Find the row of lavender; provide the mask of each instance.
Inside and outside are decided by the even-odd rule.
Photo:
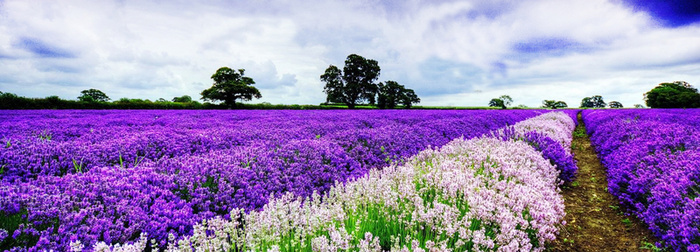
[[[545,158],[546,154],[574,163],[569,148],[575,121],[563,113],[549,113],[517,123],[513,126],[497,130],[482,137],[470,139],[459,138],[440,148],[428,149],[412,157],[403,165],[392,165],[381,170],[373,169],[366,175],[343,184],[338,182],[325,194],[304,199],[289,193],[271,200],[261,211],[246,212],[242,209],[235,209],[228,220],[217,217],[196,225],[194,234],[169,245],[166,251],[439,251],[543,251],[546,243],[555,239],[565,214],[563,200],[559,193],[560,171],[552,159]],[[104,243],[97,244],[95,249],[110,251],[141,251],[146,245],[146,239],[134,244],[123,246],[110,246]],[[83,248],[82,244],[75,242],[71,246],[76,250]]]
[[[669,110],[646,110],[584,111],[583,118],[594,145],[608,171],[609,191],[644,221],[657,236],[661,238],[663,245],[678,251],[700,251],[700,174],[700,110],[687,110],[683,109]]]
[[[430,146],[441,146],[457,137],[471,138],[542,113],[538,111],[234,111],[3,111],[0,115],[0,192],[0,249],[67,249],[72,240],[91,246],[97,242],[120,243],[136,240],[144,233],[161,245],[192,233],[192,224],[218,216],[227,217],[232,209],[260,209],[272,196],[290,192],[302,197],[311,195],[313,191],[326,192],[335,182],[360,177],[370,169],[398,163]]]

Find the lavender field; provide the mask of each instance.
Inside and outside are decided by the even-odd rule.
[[[417,166],[420,151],[435,151],[455,139],[470,139],[488,134],[493,138],[522,140],[538,148],[534,153],[547,153],[552,161],[543,164],[559,163],[568,170],[562,178],[545,180],[552,188],[573,175],[575,166],[566,146],[573,126],[573,113],[567,116],[564,124],[533,121],[517,127],[503,128],[544,113],[532,110],[508,111],[141,111],[3,111],[0,117],[0,138],[4,146],[0,149],[0,212],[3,220],[0,227],[0,248],[14,251],[51,249],[67,250],[72,246],[91,250],[98,245],[130,244],[145,239],[143,246],[163,248],[181,239],[197,235],[195,225],[211,218],[236,219],[245,214],[256,214],[280,199],[305,198],[326,193],[335,185],[341,187],[344,182],[366,179],[388,167]],[[548,227],[542,230],[530,229],[528,238],[539,248],[545,240],[553,238],[554,229]],[[497,246],[504,241],[493,244],[496,234],[485,226],[473,224],[472,229],[487,232],[480,236],[492,243],[467,242],[464,246]],[[485,143],[489,150],[504,152],[506,148],[494,143]],[[383,248],[391,247],[390,240],[382,236],[380,242]],[[514,228],[527,229],[527,225],[519,223]],[[492,163],[499,154],[484,160]],[[520,214],[530,216],[529,210],[525,209]],[[417,246],[427,247],[424,241]],[[320,200],[325,204],[333,200]]]
[[[542,251],[558,236],[566,214],[560,187],[575,180],[578,168],[572,153],[572,136],[578,111],[550,112],[545,110],[463,111],[418,110],[387,111],[2,111],[0,120],[0,251],[137,251],[148,250],[175,251],[386,251],[480,251]],[[608,173],[608,191],[651,229],[661,242],[657,245],[677,251],[700,251],[700,151],[700,110],[585,110],[581,113],[592,143]]]
[[[676,251],[700,251],[700,175],[700,109],[656,109],[654,110],[627,110],[583,111],[583,119],[591,136],[591,140],[608,171],[609,191],[646,223],[656,236],[662,240],[662,246],[667,246]]]

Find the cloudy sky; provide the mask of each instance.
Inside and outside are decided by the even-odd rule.
[[[153,99],[187,95],[198,98],[201,91],[212,85],[210,77],[219,67],[244,68],[257,84],[264,98],[252,101],[291,104],[317,104],[324,101],[323,84],[318,78],[330,64],[342,67],[346,55],[355,53],[378,61],[381,68],[380,81],[393,80],[415,90],[424,105],[483,106],[492,98],[505,94],[512,96],[515,105],[539,106],[544,99],[562,100],[576,108],[584,96],[602,95],[606,101],[618,100],[628,107],[643,103],[643,93],[662,82],[682,80],[700,88],[700,1],[556,0],[509,1],[501,0],[432,0],[313,0],[149,1],[145,0],[87,1],[62,0],[58,1],[0,0],[0,91],[31,97],[59,96],[65,99],[76,99],[82,89],[98,88],[115,100],[123,97]]]

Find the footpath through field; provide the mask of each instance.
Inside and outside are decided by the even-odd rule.
[[[578,118],[579,124],[574,132],[572,148],[578,167],[578,175],[576,180],[563,188],[562,193],[565,200],[566,218],[567,225],[561,229],[559,237],[548,247],[548,251],[638,251],[646,249],[653,249],[653,245],[656,240],[646,226],[633,215],[625,215],[617,200],[607,190],[607,173],[597,156],[586,133],[584,124],[579,113]]]

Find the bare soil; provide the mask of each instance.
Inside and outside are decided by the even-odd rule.
[[[653,244],[657,241],[646,225],[632,215],[624,214],[627,212],[607,190],[607,173],[590,143],[590,139],[585,133],[585,127],[579,114],[579,125],[575,131],[572,146],[572,151],[578,163],[578,175],[575,181],[563,187],[562,192],[565,202],[566,215],[565,219],[567,224],[560,229],[560,233],[557,239],[547,246],[547,251],[651,251],[647,249],[654,249]]]

